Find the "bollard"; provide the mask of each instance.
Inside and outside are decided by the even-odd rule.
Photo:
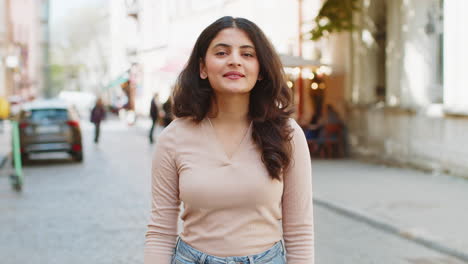
[[[13,156],[14,172],[10,176],[11,183],[13,188],[17,191],[22,191],[23,181],[22,164],[20,150],[20,149],[19,126],[17,121],[13,121],[11,122],[12,126],[12,138]]]

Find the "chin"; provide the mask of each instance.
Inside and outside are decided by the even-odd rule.
[[[232,94],[242,94],[251,93],[249,92],[253,89],[245,88],[227,88],[222,90],[223,93]]]

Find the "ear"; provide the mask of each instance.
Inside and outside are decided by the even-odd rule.
[[[206,67],[202,59],[200,59],[200,78],[203,79],[207,79],[208,75],[206,69]]]
[[[260,74],[259,73],[257,80],[259,81],[263,80],[263,76]]]

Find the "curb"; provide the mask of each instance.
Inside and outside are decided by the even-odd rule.
[[[464,252],[458,249],[449,247],[440,242],[425,236],[409,230],[401,228],[386,221],[370,215],[360,210],[346,206],[346,207],[337,204],[321,198],[314,194],[314,199],[313,197],[314,204],[318,205],[343,215],[365,223],[371,226],[384,231],[388,233],[396,235],[407,240],[411,241],[428,248],[453,257],[468,263],[468,252]]]

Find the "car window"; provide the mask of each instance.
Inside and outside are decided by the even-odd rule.
[[[66,109],[39,109],[37,110],[32,110],[30,114],[29,119],[34,122],[49,121],[64,121],[68,120],[68,116],[67,111]]]

